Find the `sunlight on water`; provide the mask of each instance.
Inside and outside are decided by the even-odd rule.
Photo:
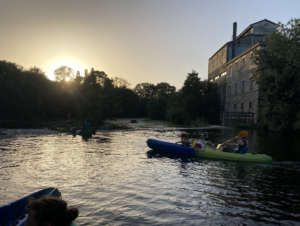
[[[153,151],[148,148],[146,144],[147,139],[152,138],[172,142],[178,141],[178,134],[182,131],[174,130],[137,130],[135,131],[122,131],[98,132],[92,139],[84,140],[79,136],[74,137],[70,135],[32,135],[20,137],[0,143],[0,189],[1,205],[15,200],[40,189],[53,186],[58,188],[62,193],[64,199],[71,205],[76,205],[80,211],[80,216],[76,223],[80,225],[194,225],[254,225],[260,223],[279,225],[297,225],[300,220],[300,208],[299,203],[300,195],[299,180],[300,166],[299,162],[290,163],[286,162],[276,162],[272,164],[265,164],[179,157]],[[212,147],[234,136],[234,132],[218,130],[189,130],[190,138],[201,138],[206,145]],[[249,139],[253,144],[258,134],[250,134]],[[254,144],[249,151],[262,153]]]

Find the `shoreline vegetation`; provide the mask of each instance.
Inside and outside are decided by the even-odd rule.
[[[28,136],[46,134],[52,134],[69,133],[70,124],[72,124],[76,127],[77,131],[81,130],[79,121],[75,119],[71,121],[67,120],[54,121],[41,121],[29,122],[25,123],[21,121],[19,125],[25,125],[28,127],[23,128],[16,126],[18,122],[17,120],[5,121],[0,121],[1,125],[0,131],[6,133],[6,135],[1,135],[0,140],[11,139],[16,138],[19,136]],[[220,128],[218,129],[228,128],[224,126],[204,124],[203,126],[194,127],[176,124],[169,121],[159,120],[152,120],[148,118],[119,118],[115,120],[109,120],[105,121],[104,125],[100,126],[96,126],[96,131],[115,130],[132,130],[155,129],[163,129],[167,130],[176,128],[177,129],[183,129],[187,130],[192,129],[213,129]],[[4,128],[2,123],[14,123],[15,127]],[[137,122],[134,123],[130,122],[133,120]]]
[[[104,71],[96,70],[92,67],[88,72],[87,68],[82,76],[78,70],[75,77],[73,69],[66,66],[61,66],[54,71],[56,81],[49,80],[41,68],[33,67],[26,69],[20,65],[4,60],[0,62],[0,105],[3,109],[0,113],[0,118],[5,121],[4,125],[0,121],[0,127],[13,128],[17,126],[22,128],[43,127],[51,127],[48,125],[36,125],[35,123],[45,124],[45,121],[64,119],[68,119],[72,122],[76,119],[81,122],[88,118],[92,125],[100,126],[109,120],[120,118],[148,118],[152,120],[159,120],[168,122],[179,125],[190,126],[202,126],[212,124],[220,124],[219,111],[220,113],[220,104],[216,84],[211,83],[207,80],[202,81],[197,72],[193,70],[188,73],[181,89],[178,90],[173,86],[165,82],[162,82],[155,85],[147,82],[138,84],[133,88],[129,87],[132,85],[125,79],[120,77],[109,77]],[[56,130],[65,131],[69,125],[62,125],[58,124],[53,126]],[[74,122],[77,129],[81,127],[80,123]],[[13,125],[9,125],[8,121]],[[15,125],[19,123],[23,125]]]

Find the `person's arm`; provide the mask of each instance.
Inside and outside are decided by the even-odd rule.
[[[239,145],[243,147],[246,146],[246,142],[244,140],[240,140],[238,143]]]

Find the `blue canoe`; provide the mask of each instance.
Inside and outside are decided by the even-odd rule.
[[[243,154],[223,152],[222,151],[209,148],[201,149],[189,147],[187,147],[180,145],[172,143],[165,142],[153,139],[148,139],[147,142],[148,147],[154,150],[171,153],[172,154],[189,156],[194,157],[199,157],[219,159],[239,161],[261,162],[264,163],[272,163],[272,157],[262,154],[253,154],[249,153]]]
[[[27,203],[28,205],[29,198],[33,197],[36,198],[36,199],[46,195],[61,198],[61,194],[57,188],[50,187],[36,192],[11,203],[0,207],[0,226],[9,226],[13,224],[17,226],[23,226],[26,224],[27,220],[28,211],[26,209]],[[72,226],[75,225],[73,222]]]

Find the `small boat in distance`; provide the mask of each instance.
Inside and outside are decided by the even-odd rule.
[[[92,134],[96,134],[94,133],[94,129],[90,128],[92,129],[82,130],[77,133],[77,135],[80,135],[84,137],[92,137]]]
[[[221,151],[209,148],[201,149],[183,146],[172,143],[165,142],[153,139],[148,139],[147,142],[148,147],[154,150],[156,150],[173,154],[180,155],[195,157],[201,157],[219,159],[239,161],[259,162],[264,163],[272,163],[273,159],[270,156],[262,154],[253,154],[249,153],[243,154],[223,152]]]

